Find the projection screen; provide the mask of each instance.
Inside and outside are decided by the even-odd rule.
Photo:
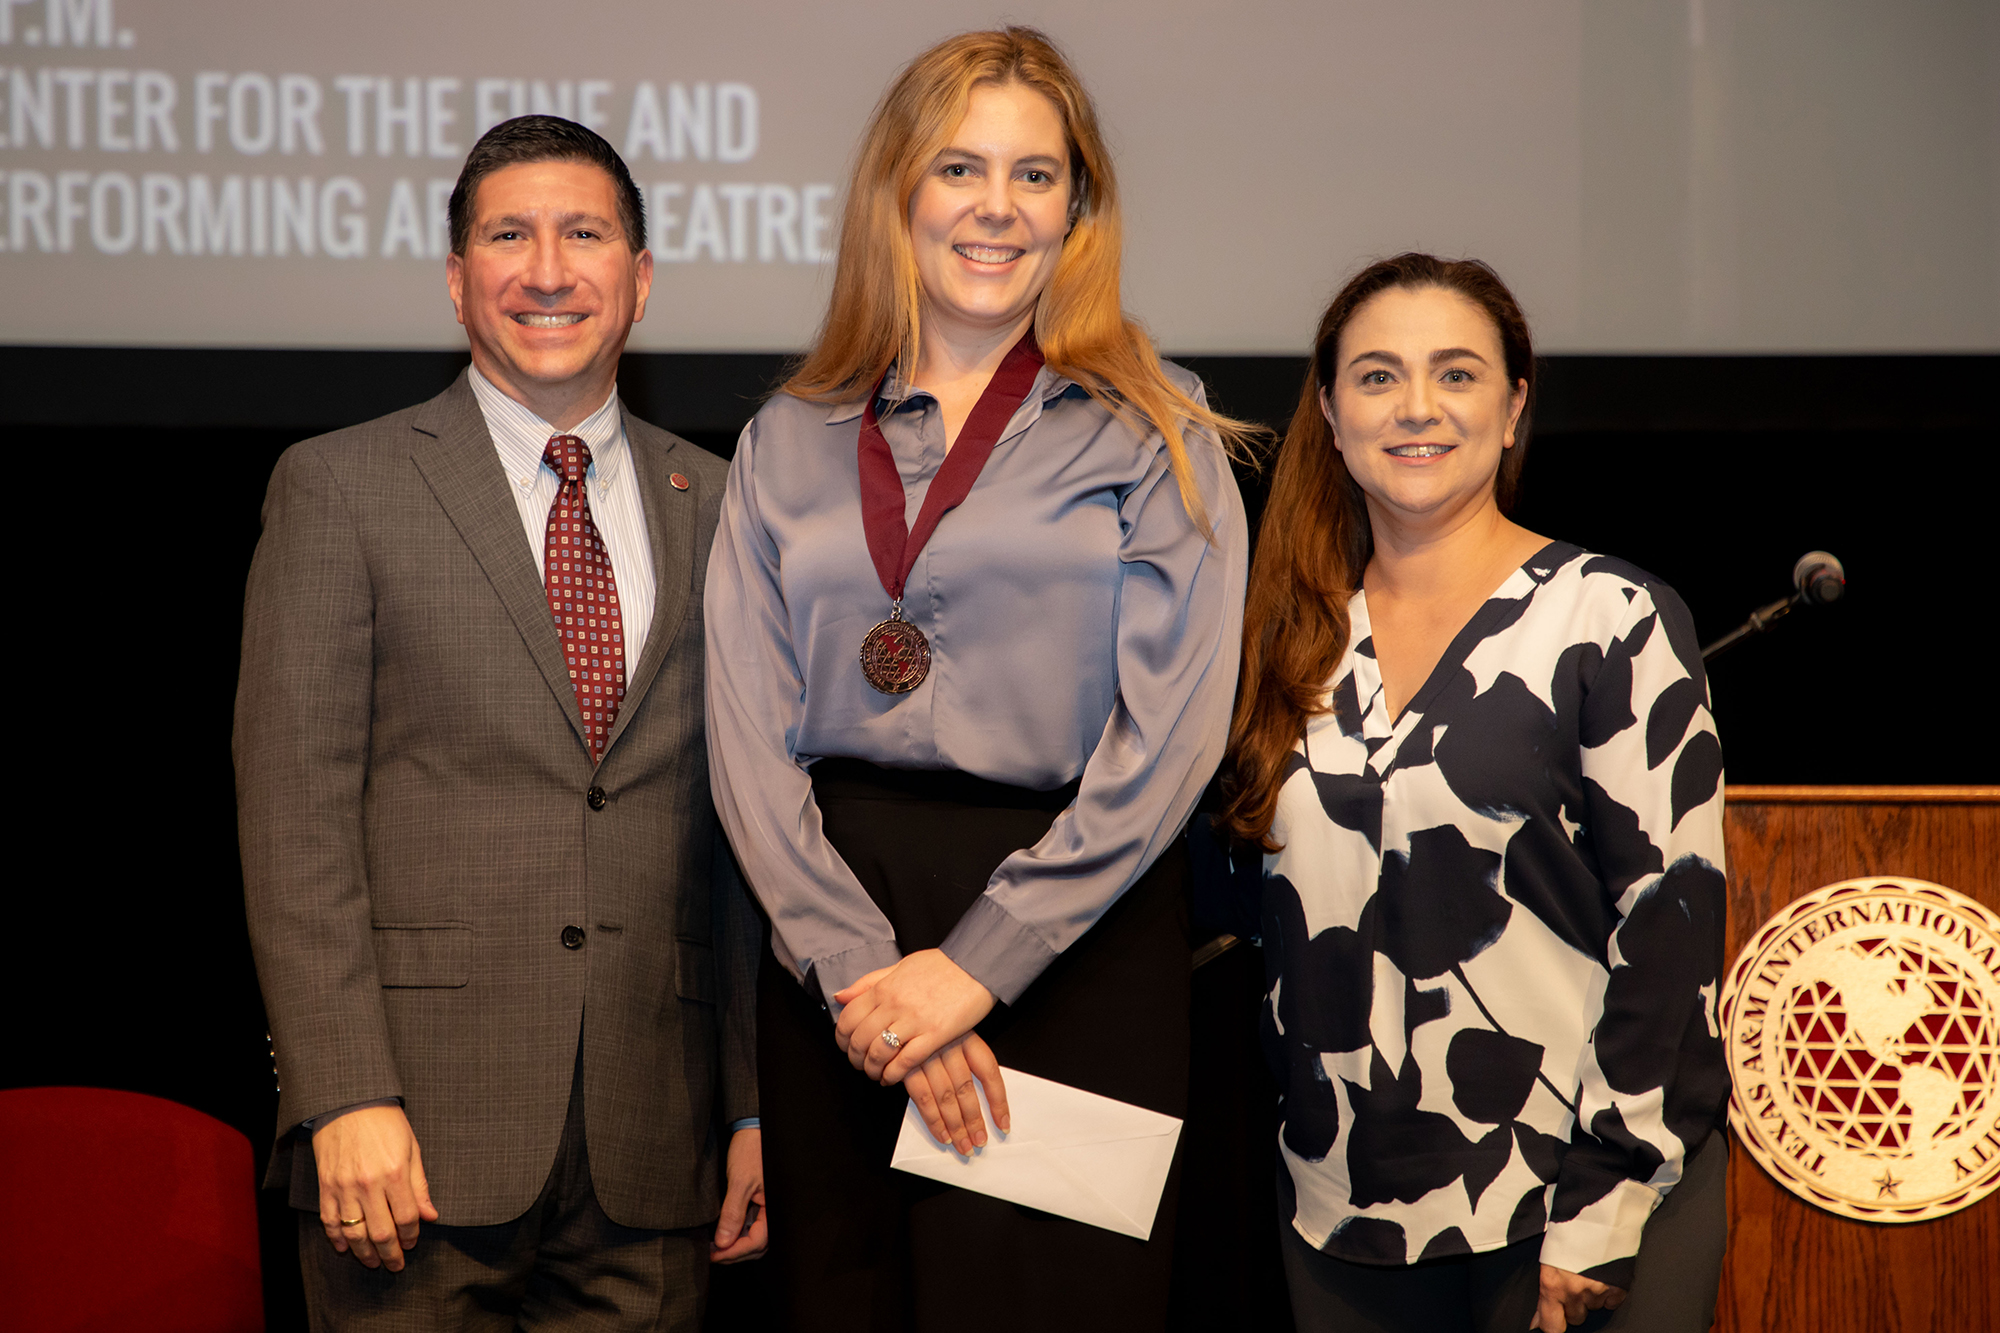
[[[2,342],[39,345],[448,348],[463,345],[443,290],[444,200],[468,145],[496,119],[547,110],[592,124],[623,152],[648,196],[659,281],[635,350],[789,351],[809,337],[824,304],[848,158],[868,110],[901,63],[941,35],[1006,20],[1039,24],[1067,49],[1095,93],[1115,148],[1127,207],[1126,302],[1170,352],[1302,352],[1318,309],[1343,275],[1368,257],[1413,247],[1486,258],[1518,289],[1547,350],[1581,352],[1979,351],[2000,347],[2000,14],[1991,0],[1411,0],[1038,2],[694,3],[345,0],[0,0],[0,263],[10,298]]]

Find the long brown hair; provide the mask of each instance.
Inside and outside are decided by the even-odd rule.
[[[832,296],[814,345],[781,389],[810,401],[846,402],[872,389],[893,362],[915,367],[924,299],[908,228],[910,197],[963,120],[974,86],[1020,84],[1046,95],[1064,124],[1071,162],[1073,223],[1057,267],[1037,306],[1033,328],[1045,362],[1120,416],[1158,429],[1166,441],[1183,505],[1204,536],[1214,535],[1189,467],[1184,430],[1189,427],[1211,434],[1232,453],[1255,429],[1208,410],[1168,380],[1145,329],[1124,315],[1120,302],[1121,216],[1115,176],[1091,98],[1064,57],[1044,34],[1034,28],[1013,26],[951,37],[918,56],[897,77],[878,104],[862,137],[844,210]]]
[[[1444,288],[1478,303],[1493,321],[1501,341],[1509,384],[1527,383],[1513,447],[1504,452],[1495,483],[1496,501],[1507,512],[1517,496],[1530,430],[1536,377],[1531,335],[1519,305],[1497,273],[1478,259],[1452,261],[1421,253],[1406,253],[1370,264],[1349,280],[1322,315],[1296,411],[1277,457],[1248,584],[1237,704],[1225,764],[1227,800],[1219,821],[1233,838],[1276,852],[1271,830],[1287,758],[1311,718],[1330,710],[1327,686],[1349,643],[1348,603],[1372,554],[1372,537],[1362,492],[1346,468],[1320,403],[1334,382],[1340,334],[1359,308],[1384,289]]]

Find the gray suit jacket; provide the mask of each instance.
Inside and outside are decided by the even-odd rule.
[[[602,762],[593,770],[563,656],[514,500],[466,378],[424,405],[293,446],[275,468],[248,585],[234,743],[247,912],[282,1087],[270,1184],[290,1183],[294,1206],[318,1207],[311,1148],[294,1130],[302,1121],[358,1101],[402,1097],[443,1223],[474,1226],[511,1220],[533,1204],[554,1161],[579,1053],[592,1180],[604,1211],[621,1225],[681,1229],[717,1215],[720,1125],[756,1113],[753,1011],[759,927],[715,823],[703,735],[701,587],[726,475],[721,459],[625,414],[658,585],[653,622]],[[581,947],[565,947],[568,926],[584,930]]]

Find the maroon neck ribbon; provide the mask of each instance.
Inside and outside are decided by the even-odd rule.
[[[869,396],[862,419],[858,449],[863,524],[869,551],[882,585],[895,603],[900,603],[905,583],[918,555],[945,514],[966,499],[1004,429],[1031,386],[1044,361],[1031,330],[1006,354],[960,431],[926,493],[913,530],[906,526],[903,484],[892,453],[880,429],[875,405],[882,386],[879,382]]]

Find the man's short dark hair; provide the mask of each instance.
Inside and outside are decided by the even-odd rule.
[[[619,196],[619,221],[635,254],[647,246],[643,197],[622,158],[602,136],[576,122],[548,115],[526,115],[499,123],[482,135],[469,153],[450,198],[448,209],[452,253],[464,256],[473,222],[472,205],[478,184],[491,173],[515,165],[552,161],[597,165],[612,178]]]

